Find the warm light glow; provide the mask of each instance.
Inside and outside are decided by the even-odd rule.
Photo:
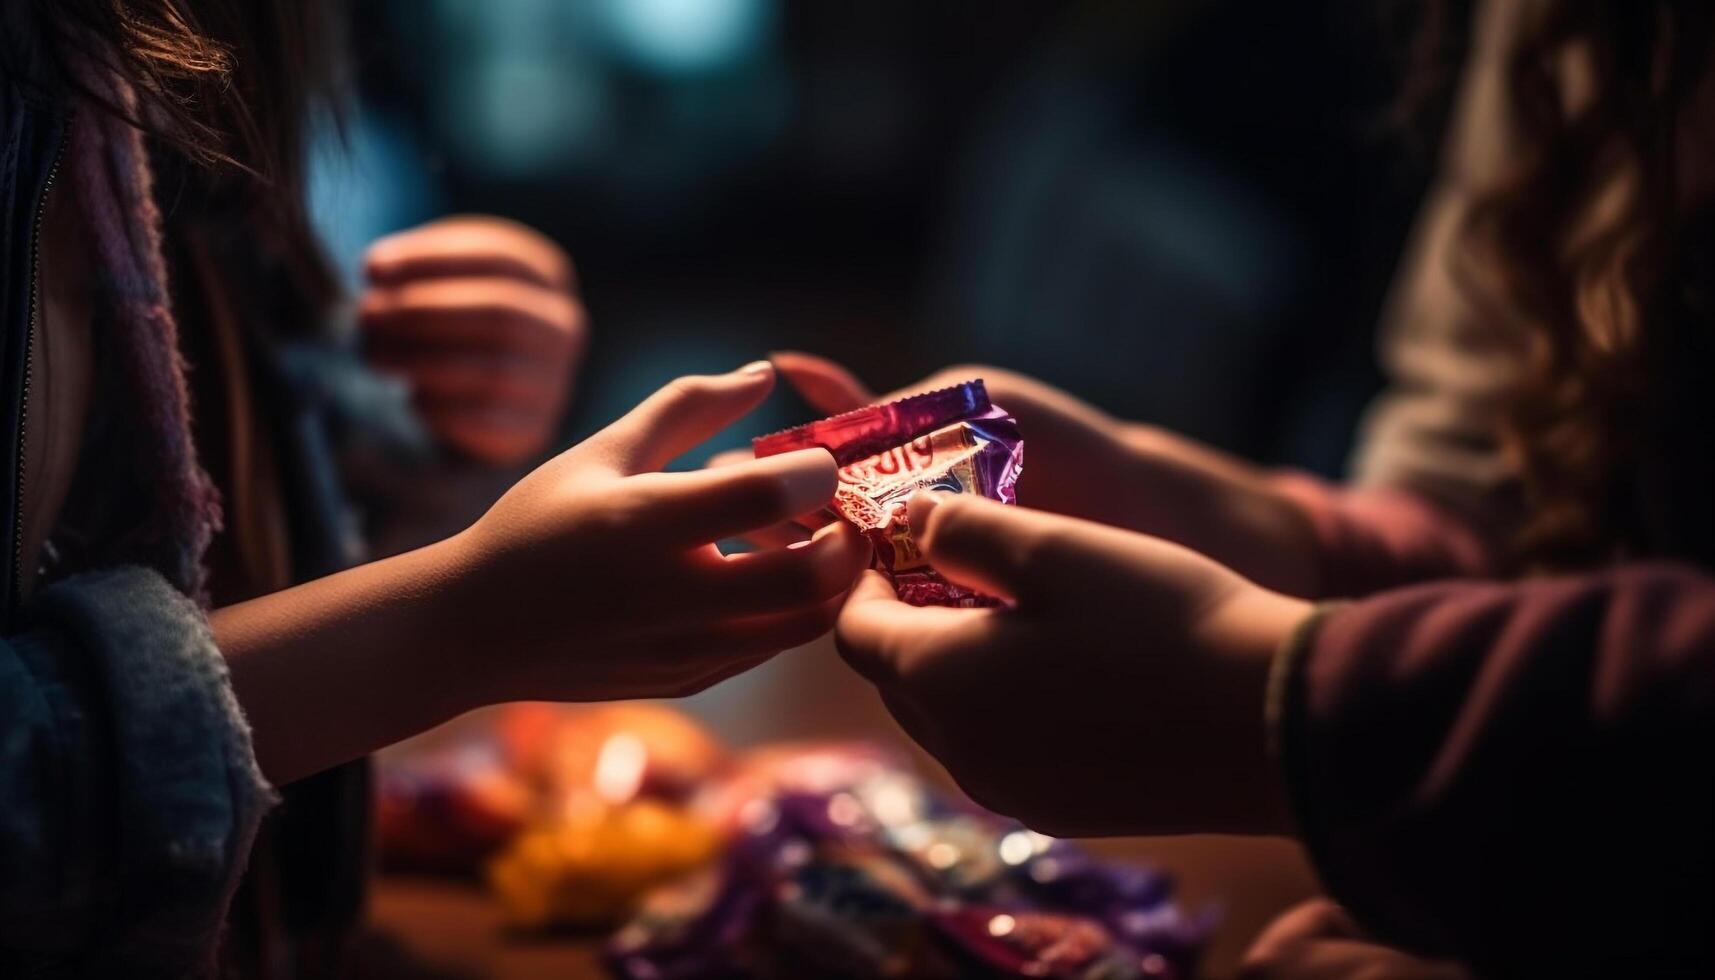
[[[945,842],[938,842],[927,849],[925,856],[928,863],[937,870],[945,870],[955,865],[961,857],[961,851],[955,846]]]
[[[828,802],[827,809],[829,820],[838,826],[847,827],[855,825],[863,816],[863,807],[855,797],[848,793],[840,793],[833,796]]]
[[[916,798],[907,784],[900,780],[886,782],[873,792],[870,802],[871,811],[879,822],[890,827],[903,825],[915,819],[917,815]]]
[[[609,737],[603,744],[598,756],[593,777],[594,789],[603,800],[612,804],[624,803],[636,796],[642,785],[647,762],[647,748],[640,738],[630,733],[620,732]]]
[[[1035,850],[1027,833],[1023,831],[1015,831],[1004,836],[998,846],[1000,859],[1007,864],[1015,866],[1025,863],[1035,854]]]
[[[1012,933],[1016,925],[1015,917],[1004,913],[998,914],[991,918],[988,924],[989,934],[994,937],[1003,937]]]

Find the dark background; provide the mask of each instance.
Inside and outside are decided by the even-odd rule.
[[[1405,53],[1399,26],[1358,0],[1278,4],[1225,0],[1088,3],[792,3],[785,0],[359,0],[350,26],[361,106],[347,122],[347,151],[321,166],[312,189],[331,242],[348,268],[373,236],[451,211],[515,216],[560,240],[579,264],[595,340],[566,432],[569,441],[612,418],[676,372],[726,370],[775,348],[808,349],[843,359],[881,389],[905,383],[949,362],[991,362],[1041,376],[1124,416],[1159,422],[1264,461],[1338,472],[1360,409],[1378,385],[1371,341],[1380,305],[1425,177],[1427,154],[1388,121]],[[722,445],[802,419],[805,409],[782,396]]]

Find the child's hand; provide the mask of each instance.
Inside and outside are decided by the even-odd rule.
[[[840,365],[819,356],[783,351],[771,356],[781,375],[816,409],[830,414],[982,377],[993,401],[1017,416],[1025,442],[1025,464],[1018,487],[1019,499],[1026,506],[1164,537],[1210,556],[1261,583],[1295,595],[1315,595],[1319,573],[1310,529],[1298,508],[1249,465],[1156,427],[1118,420],[1067,393],[1017,373],[988,366],[964,365],[947,368],[895,392],[877,395]]]
[[[454,217],[383,238],[371,246],[365,264],[370,286],[361,299],[359,317],[373,365],[408,379],[424,422],[447,444],[484,462],[505,466],[526,461],[549,447],[586,342],[585,312],[576,294],[573,266],[562,250],[545,236],[513,222],[491,217]]]
[[[1310,606],[1263,589],[1199,554],[1157,539],[968,496],[921,494],[911,503],[911,518],[932,566],[955,582],[1015,600],[1017,607],[993,609],[918,608],[901,603],[881,575],[867,571],[840,617],[836,635],[844,657],[875,684],[899,723],[947,768],[976,801],[1049,833],[1075,835],[1191,831],[1268,832],[1283,828],[1286,808],[1264,746],[1265,689],[1272,655]]]
[[[679,378],[602,431],[545,464],[511,489],[475,526],[449,542],[453,580],[445,605],[465,636],[455,647],[477,653],[460,668],[474,702],[522,699],[590,700],[685,695],[826,633],[855,577],[868,561],[868,547],[857,533],[842,523],[793,548],[723,556],[713,543],[828,504],[836,485],[835,464],[824,450],[809,450],[714,470],[666,474],[655,470],[753,409],[770,392],[774,374],[765,361],[727,375]]]

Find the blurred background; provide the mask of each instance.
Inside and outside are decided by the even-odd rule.
[[[330,126],[312,178],[313,207],[332,250],[353,281],[363,247],[377,236],[450,212],[486,212],[516,218],[557,238],[577,260],[594,341],[564,433],[568,443],[609,421],[675,373],[726,370],[778,348],[833,355],[883,391],[953,362],[995,363],[1041,377],[1122,416],[1153,421],[1264,462],[1338,474],[1361,409],[1378,387],[1372,333],[1433,156],[1435,134],[1390,123],[1407,47],[1385,4],[1330,0],[1275,4],[1221,0],[1042,3],[941,2],[788,3],[783,0],[358,0],[350,27],[359,99],[339,138]],[[740,745],[787,737],[899,738],[870,692],[823,646],[792,654],[697,698],[691,707],[723,738]],[[1190,877],[1192,897],[1221,899],[1246,929],[1311,884],[1280,846],[1184,842],[1140,847]],[[682,462],[694,466],[711,452],[809,417],[804,406],[779,393],[756,418]],[[424,916],[415,896],[382,896],[382,915]]]
[[[1041,376],[1122,415],[1158,422],[1256,458],[1337,472],[1358,410],[1376,387],[1370,332],[1421,186],[1424,160],[1388,122],[1404,51],[1380,5],[1334,0],[1279,5],[1216,0],[1005,4],[879,0],[857,5],[769,0],[359,0],[351,27],[360,99],[342,146],[330,138],[312,187],[317,214],[347,270],[373,237],[447,212],[474,211],[513,216],[560,239],[578,260],[596,340],[566,436],[589,432],[677,372],[728,368],[776,347],[801,348],[842,358],[884,390],[954,361],[997,363]],[[756,430],[799,420],[783,403]]]

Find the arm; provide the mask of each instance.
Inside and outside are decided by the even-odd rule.
[[[1331,613],[1303,634],[1281,690],[1280,735],[1290,794],[1306,841],[1331,892],[1378,936],[1430,954],[1451,954],[1498,975],[1588,975],[1601,972],[1707,975],[1715,968],[1715,833],[1715,580],[1675,565],[1639,565],[1583,577],[1503,585],[1442,584],[1391,593]]]
[[[153,571],[123,569],[75,578],[46,589],[24,610],[21,632],[0,646],[0,974],[33,973],[51,965],[75,974],[189,975],[205,968],[273,782],[284,783],[357,756],[467,708],[526,697],[586,700],[683,694],[700,689],[826,631],[866,554],[858,537],[836,525],[799,548],[724,557],[711,542],[825,504],[835,485],[834,461],[821,451],[786,455],[714,473],[659,473],[657,467],[757,404],[771,387],[765,364],[718,377],[681,378],[600,433],[530,474],[471,528],[442,544],[218,611],[211,620]]]
[[[1711,975],[1715,961],[1715,579],[1680,566],[1640,565],[1572,579],[1506,584],[1451,582],[1393,592],[1316,617],[1308,604],[1263,590],[1194,552],[1140,535],[960,495],[914,499],[910,518],[930,564],[954,581],[1015,600],[1012,606],[979,610],[907,607],[871,572],[842,611],[837,636],[843,654],[872,682],[900,724],[981,802],[1053,833],[1284,832],[1296,821],[1330,890],[1378,937],[1424,954],[1452,955],[1493,976]],[[1285,766],[1259,761],[1266,704]]]
[[[1304,474],[1269,471],[1151,425],[1121,421],[1051,386],[1000,368],[967,365],[948,368],[897,392],[878,396],[833,361],[801,353],[779,352],[771,356],[781,373],[813,405],[828,414],[980,377],[995,401],[1016,415],[1026,436],[1028,461],[1019,484],[1020,500],[1031,507],[1162,537],[1203,553],[1258,583],[1292,596],[1358,595],[1393,585],[1455,575],[1484,575],[1493,564],[1492,536],[1466,512],[1405,477],[1372,480],[1354,488],[1336,486]]]

